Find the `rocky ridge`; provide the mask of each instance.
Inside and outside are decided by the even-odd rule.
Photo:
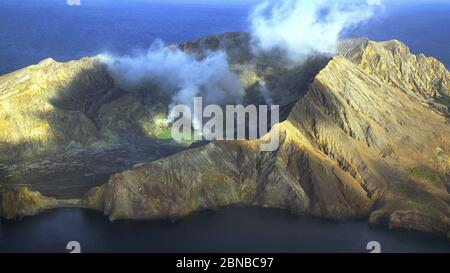
[[[46,210],[63,207],[78,207],[82,206],[82,200],[78,199],[68,200],[58,200],[54,198],[49,198],[44,196],[40,193],[24,187],[16,190],[0,185],[0,216],[1,216],[7,219],[15,219],[27,216],[33,216],[41,213]]]

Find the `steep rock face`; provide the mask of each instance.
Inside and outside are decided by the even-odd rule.
[[[136,166],[133,170],[114,175],[106,185],[91,190],[85,198],[86,206],[104,210],[112,219],[128,218],[177,217],[197,210],[240,204],[289,209],[295,213],[303,214],[308,213],[329,218],[340,219],[357,216],[370,216],[371,222],[447,235],[450,228],[450,197],[447,191],[450,144],[450,127],[445,116],[395,85],[389,84],[377,71],[367,71],[342,57],[336,57],[316,77],[307,94],[294,107],[288,119],[274,128],[267,138],[278,129],[281,136],[280,147],[275,153],[259,152],[259,145],[264,139],[256,141],[215,142],[204,147],[184,152],[152,163]],[[420,172],[411,172],[414,167]]]
[[[405,91],[410,90],[428,98],[433,98],[450,95],[450,74],[443,63],[431,57],[427,57],[422,54],[416,55],[411,54],[410,49],[404,44],[397,40],[393,40],[382,42],[375,42],[364,39],[342,41],[340,51],[346,57],[370,74],[375,75],[386,83]]]
[[[449,205],[450,197],[448,193],[448,157],[450,149],[450,131],[448,119],[439,112],[400,90],[384,84],[382,80],[368,74],[345,59],[338,57],[321,72],[307,95],[291,113],[292,120],[297,122],[303,130],[307,131],[319,149],[337,162],[341,168],[357,179],[375,203],[369,220],[374,223],[387,223],[392,227],[403,227],[444,234],[449,231]],[[421,173],[428,172],[434,174],[434,178],[419,175],[410,170],[418,165]],[[302,111],[298,111],[299,105],[303,105]]]
[[[165,129],[157,126],[161,113],[164,115],[166,110],[157,105],[146,105],[139,94],[127,92],[116,87],[114,81],[104,65],[100,64],[96,58],[85,58],[78,61],[73,61],[66,63],[59,63],[49,59],[45,60],[38,64],[0,77],[0,161],[7,161],[14,157],[27,157],[32,158],[38,154],[48,152],[61,152],[63,146],[73,143],[84,145],[92,145],[98,142],[105,143],[111,143],[115,139],[120,138],[120,131],[128,131],[132,135],[153,136]],[[112,107],[119,109],[127,109],[119,115]],[[133,116],[132,120],[129,115]]]

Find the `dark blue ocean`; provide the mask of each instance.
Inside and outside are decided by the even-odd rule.
[[[64,0],[23,0],[19,1],[7,0],[0,0],[0,75],[24,67],[49,57],[62,61],[95,55],[102,52],[128,53],[134,50],[146,48],[157,38],[163,39],[166,43],[178,43],[203,37],[207,35],[233,31],[245,31],[249,29],[248,16],[253,4],[229,4],[193,4],[158,3],[152,1],[96,0],[83,0],[81,6],[68,6]],[[398,39],[409,45],[414,52],[435,57],[450,66],[450,4],[434,4],[429,0],[429,4],[388,6],[378,12],[369,23],[351,31],[347,36],[366,36],[374,40]]]
[[[384,252],[450,252],[450,244],[442,239],[412,232],[390,231],[369,227],[365,221],[353,221],[338,223],[311,218],[293,216],[284,211],[249,208],[233,208],[217,212],[203,212],[173,223],[165,221],[122,221],[110,223],[106,217],[96,212],[77,209],[60,209],[47,212],[39,216],[26,218],[20,221],[10,221],[0,220],[0,252],[66,252],[67,241],[79,241],[84,252],[185,252],[368,252],[365,247],[369,241],[379,241]],[[153,3],[113,1],[82,1],[82,6],[68,7],[64,0],[44,0],[40,1],[24,0],[0,0],[0,75],[24,67],[49,57],[62,61],[95,55],[106,51],[124,54],[140,49],[145,49],[158,37],[169,43],[177,43],[224,32],[248,30],[248,15],[252,5],[244,4],[183,4]],[[345,36],[366,36],[373,40],[399,39],[409,45],[413,52],[436,57],[450,67],[450,4],[429,4],[418,6],[389,6],[368,23],[348,32]]]

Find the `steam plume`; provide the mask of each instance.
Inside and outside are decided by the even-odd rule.
[[[356,26],[361,23],[366,21],[372,17],[375,5],[381,4],[381,0],[316,0],[312,1],[308,0],[282,0],[270,1],[268,0],[258,5],[253,11],[251,15],[251,24],[253,45],[256,52],[265,52],[275,50],[281,50],[291,61],[300,62],[313,55],[319,54],[328,55],[332,55],[336,53],[337,49],[338,40],[343,31]]]
[[[110,71],[117,81],[133,86],[148,82],[150,81],[158,89],[163,91],[172,98],[172,105],[181,104],[192,106],[194,97],[199,96],[203,97],[204,102],[210,104],[221,104],[224,102],[238,102],[243,94],[243,89],[238,78],[230,69],[228,63],[226,54],[222,52],[212,52],[204,59],[198,60],[193,56],[173,47],[165,47],[163,41],[157,41],[145,52],[129,56],[102,55],[100,58],[108,67]]]

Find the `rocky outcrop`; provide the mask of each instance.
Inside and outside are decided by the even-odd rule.
[[[27,216],[33,216],[41,213],[46,210],[61,207],[78,207],[82,204],[81,200],[58,200],[53,198],[49,198],[44,196],[38,192],[31,191],[30,189],[24,187],[16,190],[10,188],[8,189],[1,185],[0,186],[0,217],[3,217],[7,219],[15,219]]]
[[[427,98],[433,98],[445,96],[450,96],[450,74],[443,63],[431,57],[427,57],[422,54],[416,55],[411,54],[410,49],[404,44],[397,40],[393,40],[382,42],[375,42],[363,39],[342,40],[340,48],[341,54],[369,73],[376,76],[384,82],[406,92],[412,91],[421,95]]]

